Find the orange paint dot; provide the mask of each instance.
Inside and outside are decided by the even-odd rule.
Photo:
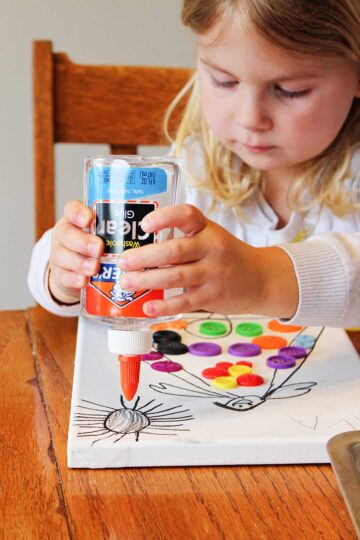
[[[253,343],[259,346],[263,349],[278,349],[286,346],[287,345],[287,341],[283,338],[278,336],[266,335],[262,335],[264,336],[259,336],[253,339],[252,342]]]
[[[189,322],[184,319],[179,319],[181,320],[176,320],[167,324],[169,328],[179,329],[183,329],[187,328]]]
[[[271,320],[268,324],[269,329],[279,332],[286,332],[288,333],[297,332],[303,329],[304,328],[300,326],[290,325],[285,325],[280,323],[276,320]]]
[[[166,330],[168,328],[168,324],[166,323],[158,323],[150,326],[150,329],[155,331]]]
[[[179,319],[181,320],[177,320],[167,323],[157,323],[150,326],[150,329],[154,331],[166,330],[171,328],[176,329],[183,329],[187,328],[189,322],[183,319]]]

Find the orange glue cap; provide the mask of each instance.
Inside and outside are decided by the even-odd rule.
[[[110,328],[108,331],[108,342],[109,352],[117,354],[120,364],[120,380],[122,390],[127,400],[132,400],[138,389],[140,372],[141,355],[149,353],[152,347],[152,340],[153,332],[147,329],[141,330],[119,330],[116,328]]]
[[[140,375],[141,355],[136,355],[132,356],[126,355],[119,355],[118,357],[120,364],[120,381],[122,390],[125,397],[128,401],[132,400],[136,393],[138,388]]]

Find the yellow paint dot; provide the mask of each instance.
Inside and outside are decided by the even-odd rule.
[[[252,373],[252,368],[248,366],[242,365],[234,365],[228,368],[228,370],[229,374],[234,377],[237,377],[244,374],[251,373]]]
[[[218,377],[212,380],[212,385],[217,388],[222,389],[232,389],[238,387],[237,383],[233,378],[229,377]]]

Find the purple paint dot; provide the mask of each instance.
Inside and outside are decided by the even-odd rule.
[[[161,352],[151,351],[150,353],[142,355],[142,360],[148,361],[152,361],[159,360],[162,358],[163,358],[163,354],[159,353]]]
[[[179,371],[183,369],[182,365],[176,362],[170,361],[159,361],[152,364],[151,365],[152,369],[158,371],[171,373],[169,372],[175,372]]]
[[[239,357],[251,357],[259,355],[261,352],[261,347],[255,344],[247,343],[236,343],[229,346],[228,351],[229,354]]]
[[[307,350],[303,347],[297,346],[287,346],[289,347],[284,347],[280,349],[279,348],[279,353],[289,355],[297,359],[303,358],[308,354]]]
[[[284,354],[280,354],[278,355],[270,356],[266,361],[266,365],[271,368],[276,369],[286,369],[294,367],[296,365],[296,361],[294,357],[289,355]]]
[[[215,343],[203,342],[199,342],[197,343],[191,344],[189,347],[189,352],[194,355],[199,356],[217,356],[217,355],[221,354],[221,346]]]

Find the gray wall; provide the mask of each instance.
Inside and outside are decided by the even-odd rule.
[[[55,51],[67,52],[73,61],[81,63],[189,66],[194,65],[194,50],[191,36],[181,25],[179,15],[182,0],[85,0],[1,0],[0,34],[3,40],[0,50],[1,95],[0,106],[0,198],[1,202],[0,225],[4,242],[1,259],[0,272],[1,295],[0,300],[0,309],[20,309],[35,304],[25,284],[34,235],[32,129],[32,62],[31,44],[34,39],[51,39]],[[106,147],[96,145],[58,145],[56,152],[57,198],[57,212],[60,217],[64,203],[69,199],[82,197],[82,164],[84,156],[106,152]],[[143,153],[158,153],[159,149],[142,149]]]

